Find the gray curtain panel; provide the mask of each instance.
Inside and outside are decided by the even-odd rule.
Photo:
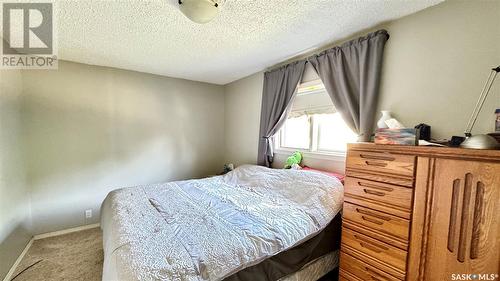
[[[261,111],[258,153],[258,164],[270,167],[273,160],[273,142],[272,138],[285,122],[292,103],[293,98],[295,95],[298,83],[301,81],[306,62],[305,60],[292,63],[277,69],[264,73],[264,81]]]
[[[317,55],[309,57],[308,60],[312,65],[320,77],[336,108],[340,113],[347,124],[351,129],[359,135],[359,141],[369,141],[373,130],[379,91],[380,77],[384,46],[389,37],[388,32],[384,30],[380,30],[365,36],[348,42],[340,46],[329,49]]]

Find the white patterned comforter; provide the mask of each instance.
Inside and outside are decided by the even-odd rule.
[[[181,181],[119,189],[108,194],[102,206],[101,225],[103,229],[105,259],[102,280],[220,280],[242,269],[256,264],[265,259],[305,241],[322,230],[340,210],[343,198],[343,186],[337,179],[318,173],[296,170],[279,170],[246,164],[223,176],[194,180]]]

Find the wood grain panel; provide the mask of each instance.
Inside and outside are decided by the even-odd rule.
[[[362,261],[346,253],[342,252],[340,254],[340,267],[344,270],[358,277],[362,280],[370,280],[397,281],[401,279],[395,277],[386,272],[383,271],[376,267]]]
[[[427,249],[429,242],[429,235],[430,227],[432,222],[429,218],[435,203],[433,196],[434,189],[435,169],[435,165],[436,159],[432,158],[429,161],[427,180],[428,187],[424,198],[426,203],[425,204],[425,218],[423,226],[423,233],[421,242],[423,249]],[[419,269],[419,275],[424,276],[425,265],[426,265],[428,261],[427,256],[427,251],[421,250],[419,259],[421,267]]]
[[[367,235],[373,238],[406,251],[408,251],[408,240],[402,239],[395,236],[389,235],[385,233],[374,230],[375,229],[367,228],[360,224],[353,222],[349,220],[344,220],[343,223],[344,226],[359,233]]]
[[[409,211],[411,210],[412,202],[412,196],[413,190],[409,188],[395,185],[377,182],[350,177],[346,177],[344,185],[345,187],[345,194],[348,196],[355,196],[399,207]]]
[[[474,259],[478,258],[479,254],[479,241],[481,234],[481,224],[484,202],[484,184],[481,182],[477,182],[476,191],[476,196],[474,206],[473,226],[472,233],[471,245],[470,250],[470,259]]]
[[[342,230],[342,244],[344,244],[348,247],[351,247],[370,256],[375,259],[392,266],[402,271],[406,271],[406,260],[407,252],[405,251],[365,235],[358,232],[355,232],[349,229],[344,227]]]
[[[386,263],[373,258],[370,256],[358,250],[343,244],[341,246],[341,252],[345,253],[362,262],[376,268],[389,274],[399,279],[404,280],[405,278],[405,271],[402,271]]]
[[[381,232],[387,235],[396,237],[404,240],[408,240],[409,228],[409,220],[404,219],[385,213],[375,210],[352,204],[345,202],[343,209],[343,219],[349,221],[359,224],[369,229]]]
[[[411,215],[411,212],[405,209],[384,203],[365,198],[361,197],[353,196],[355,195],[346,194],[343,201],[363,206],[374,209],[406,219],[410,219]]]
[[[348,272],[342,268],[340,268],[339,275],[339,281],[366,281],[357,277],[353,274],[349,272]]]
[[[460,210],[458,208],[458,202],[460,194],[460,179],[455,179],[453,182],[453,186],[451,203],[450,218],[448,234],[448,242],[447,246],[449,251],[452,252],[456,251],[455,250],[455,240],[457,225],[457,221],[458,213]]]
[[[387,173],[383,173],[372,171],[368,172],[361,170],[352,169],[346,168],[346,176],[362,179],[365,179],[377,182],[387,183],[397,185],[413,188],[414,184],[414,177],[408,177],[389,175]]]
[[[407,280],[422,280],[423,260],[421,258],[425,253],[423,250],[425,242],[424,235],[427,224],[427,213],[430,212],[428,197],[429,199],[431,196],[430,184],[432,181],[432,175],[434,167],[434,159],[419,157],[417,160],[417,165],[416,180],[414,194],[414,200],[410,230],[410,238],[407,269]]]
[[[458,244],[458,251],[457,258],[459,262],[465,262],[465,255],[467,244],[467,237],[469,225],[470,211],[470,204],[472,188],[472,174],[468,173],[465,176],[464,194],[463,196],[462,211],[460,223],[460,232]]]
[[[500,163],[491,163],[444,159],[437,159],[432,183],[432,207],[427,219],[430,223],[428,233],[423,235],[428,237],[428,243],[423,245],[423,255],[426,261],[422,267],[420,280],[448,280],[452,274],[483,273],[495,273],[499,271],[500,263],[499,259],[500,245],[499,237],[500,225],[498,217],[500,180]],[[457,213],[456,228],[458,233],[454,235],[449,234],[452,213],[455,209],[461,212]],[[460,194],[456,209],[452,206],[455,201],[456,194],[455,187],[458,178],[460,182]],[[449,241],[452,237],[455,242],[453,247],[454,251],[449,250]]]
[[[348,150],[346,167],[352,169],[377,172],[412,177],[414,176],[415,156],[409,155],[395,155],[395,154],[366,151],[360,151]]]

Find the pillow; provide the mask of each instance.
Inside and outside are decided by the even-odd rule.
[[[337,178],[343,185],[345,176],[341,174],[337,173],[320,170],[312,168],[305,166],[304,166],[302,170],[313,171],[322,173],[327,175],[330,176]]]

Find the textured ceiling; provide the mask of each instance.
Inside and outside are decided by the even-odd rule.
[[[404,16],[441,2],[441,0],[363,0],[338,1],[334,0],[226,0],[217,18],[209,23],[202,25],[191,22],[180,13],[175,0],[149,1],[79,1],[57,0],[59,58],[88,64],[113,67],[219,84],[225,84],[266,68],[304,51],[345,37],[376,24]]]

